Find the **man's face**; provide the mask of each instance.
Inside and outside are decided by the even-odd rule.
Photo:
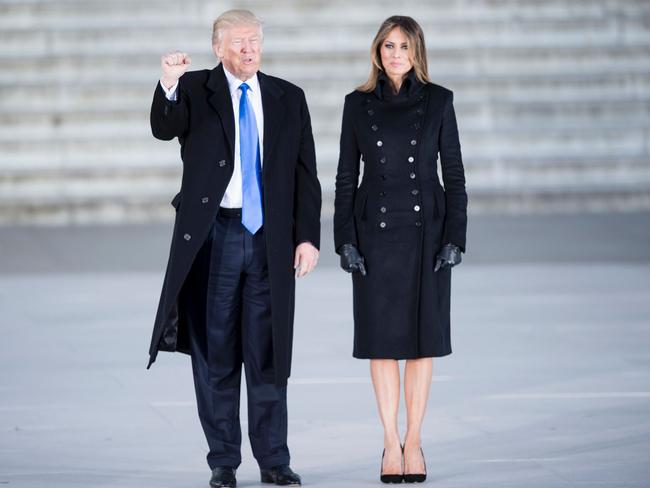
[[[255,25],[242,24],[234,26],[224,32],[221,39],[213,48],[216,55],[222,62],[225,68],[239,79],[245,81],[251,77],[258,71],[261,60],[262,46],[261,32],[259,27]]]

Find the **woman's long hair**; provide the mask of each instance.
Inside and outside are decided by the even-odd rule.
[[[394,28],[399,28],[406,37],[408,41],[408,48],[409,57],[414,69],[417,80],[423,83],[429,82],[427,57],[424,36],[423,32],[420,26],[413,18],[406,16],[391,16],[382,23],[371,45],[371,69],[369,77],[367,81],[357,89],[363,92],[370,92],[375,89],[380,72],[385,70],[381,62],[381,57],[380,50],[383,43]]]

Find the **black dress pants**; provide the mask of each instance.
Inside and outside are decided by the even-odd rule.
[[[275,386],[272,339],[270,291],[264,233],[263,227],[254,236],[241,225],[241,213],[223,208],[216,218],[210,233],[197,256],[181,293],[181,310],[189,328],[192,365],[199,417],[209,446],[207,460],[211,469],[220,466],[238,467],[241,462],[240,390],[242,363],[244,366],[248,401],[248,433],[253,453],[260,467],[265,468],[288,463],[286,387]]]

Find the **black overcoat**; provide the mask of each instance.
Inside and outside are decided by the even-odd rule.
[[[355,334],[353,356],[360,358],[385,358],[402,359],[442,356],[451,353],[450,330],[450,300],[451,270],[445,269],[434,273],[435,256],[444,243],[453,243],[465,251],[467,218],[467,197],[460,145],[451,91],[433,83],[419,83],[411,71],[403,83],[399,95],[390,92],[385,76],[381,75],[375,91],[367,93],[355,91],[345,97],[335,199],[334,234],[336,248],[345,243],[356,244],[366,261],[367,276],[352,274]],[[437,170],[439,154],[444,188],[440,183]],[[362,182],[359,186],[360,160],[364,162]]]
[[[180,78],[176,103],[167,99],[159,83],[155,89],[150,116],[152,133],[157,139],[168,140],[178,137],[183,168],[181,190],[171,202],[177,210],[169,258],[150,346],[148,368],[154,362],[159,350],[189,353],[188,330],[179,311],[179,294],[194,260],[208,234],[233,171],[235,132],[234,118],[230,92],[222,64],[213,69],[187,72]],[[308,241],[318,248],[320,244],[320,224],[321,190],[317,176],[315,154],[310,118],[303,90],[289,82],[258,72],[264,115],[264,130],[262,171],[264,228],[268,260],[276,383],[283,386],[290,374],[293,328],[295,282],[293,264],[295,246],[301,242]]]

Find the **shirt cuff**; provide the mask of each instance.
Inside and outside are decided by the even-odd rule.
[[[167,99],[171,101],[176,101],[177,97],[177,93],[178,81],[169,89],[166,88],[162,82],[162,80],[160,80],[160,85],[163,90],[165,94]]]

